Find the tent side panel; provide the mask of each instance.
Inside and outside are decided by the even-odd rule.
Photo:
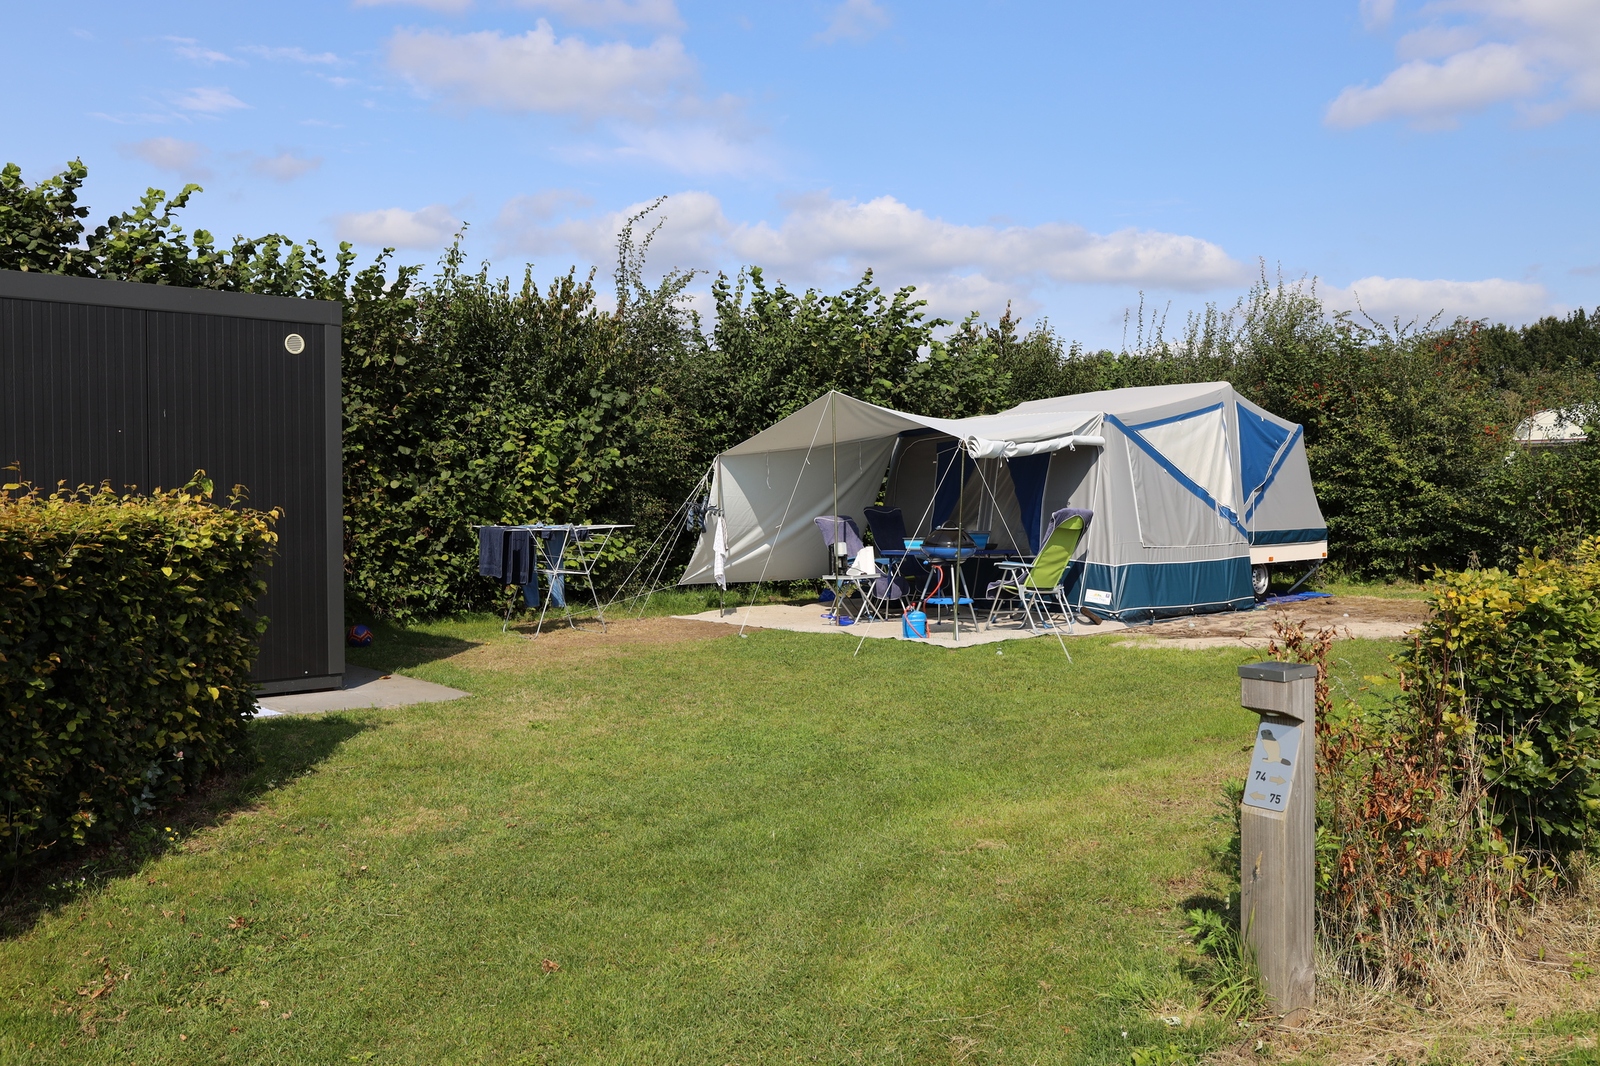
[[[1232,558],[1178,562],[1129,564],[1118,566],[1089,561],[1084,568],[1080,586],[1068,588],[1069,601],[1124,621],[1132,621],[1227,609],[1246,610],[1254,604],[1250,581],[1250,559],[1247,555]]]
[[[1243,536],[1199,497],[1176,481],[1108,419],[1104,449],[1058,454],[1053,460],[1045,504],[1046,513],[1060,506],[1089,507],[1096,512],[1085,543],[1086,566],[1072,572],[1068,600],[1120,619],[1135,620],[1194,612],[1245,608],[1252,604],[1248,547]],[[1146,545],[1140,520],[1173,526],[1153,533],[1160,546]],[[1147,483],[1143,514],[1134,475],[1136,468]]]
[[[1127,467],[1134,501],[1140,544],[1147,548],[1171,548],[1192,549],[1243,543],[1243,538],[1216,509],[1158,464],[1147,452],[1130,446],[1127,450]]]
[[[926,537],[931,527],[931,514],[935,489],[938,481],[937,450],[941,441],[948,439],[932,433],[902,435],[885,494],[885,506],[901,509],[908,536]]]
[[[727,525],[728,549],[727,581],[796,580],[819,577],[827,571],[827,557],[813,518],[834,513],[835,487],[832,443],[821,443],[805,450],[723,456],[712,489],[712,499],[721,498]],[[894,437],[838,445],[838,512],[853,517],[864,528],[863,508],[874,502],[883,481]],[[702,535],[680,584],[704,584],[713,582],[710,527]]]
[[[1308,464],[1302,435],[1290,449],[1273,476],[1249,520],[1253,544],[1304,543],[1327,539],[1326,522],[1320,510]]]

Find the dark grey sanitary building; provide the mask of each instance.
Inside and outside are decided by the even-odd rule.
[[[277,557],[266,575],[269,590],[257,606],[269,619],[253,677],[265,693],[337,688],[343,675],[343,631],[340,361],[341,307],[338,303],[55,276],[0,270],[0,466],[20,463],[22,478],[39,486],[110,483],[117,488],[181,487],[200,468],[212,478],[220,498],[235,484],[246,486],[251,507],[283,509]]]

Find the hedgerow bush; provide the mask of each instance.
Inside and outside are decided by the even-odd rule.
[[[1481,751],[1493,825],[1517,846],[1558,858],[1594,842],[1600,825],[1600,538],[1584,539],[1569,562],[1527,554],[1514,569],[1487,568],[1440,575],[1430,595],[1431,614],[1403,668],[1422,685],[1439,692],[1439,699],[1472,728]]]
[[[1403,983],[1424,981],[1433,964],[1504,937],[1508,908],[1559,887],[1578,854],[1600,842],[1600,539],[1586,538],[1566,562],[1527,553],[1514,569],[1485,568],[1437,574],[1429,590],[1430,617],[1397,661],[1392,692],[1376,704],[1334,703],[1326,680],[1333,629],[1308,634],[1303,625],[1280,623],[1270,651],[1275,657],[1317,665],[1318,922],[1325,947],[1349,974]]]
[[[120,496],[108,489],[44,494],[17,483],[0,490],[0,845],[0,867],[24,864],[50,849],[61,850],[104,838],[179,796],[239,752],[254,699],[249,675],[264,622],[250,607],[266,586],[260,572],[274,544],[277,513],[211,503],[210,486],[198,477],[188,488],[143,497]]]

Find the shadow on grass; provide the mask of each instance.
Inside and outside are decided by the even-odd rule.
[[[0,896],[0,940],[25,935],[41,917],[118,878],[131,876],[198,830],[225,822],[232,814],[255,803],[266,792],[311,772],[349,739],[372,726],[339,714],[290,716],[254,722],[250,732],[253,749],[240,767],[211,776],[174,806],[140,821],[113,841],[68,850],[29,869],[14,871]]]
[[[447,658],[481,645],[481,642],[466,640],[421,629],[413,629],[389,623],[373,623],[374,641],[368,648],[350,648],[346,650],[347,662],[386,673],[401,672],[409,668]]]

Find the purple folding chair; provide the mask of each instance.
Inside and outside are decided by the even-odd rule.
[[[827,515],[815,518],[815,523],[825,542],[828,556],[828,572],[822,577],[833,587],[836,599],[833,615],[838,619],[838,602],[844,598],[845,587],[853,585],[862,595],[870,612],[870,594],[862,585],[876,583],[870,579],[848,573],[851,563],[863,549],[864,543],[858,526],[852,517]],[[840,624],[851,624],[840,619]]]

